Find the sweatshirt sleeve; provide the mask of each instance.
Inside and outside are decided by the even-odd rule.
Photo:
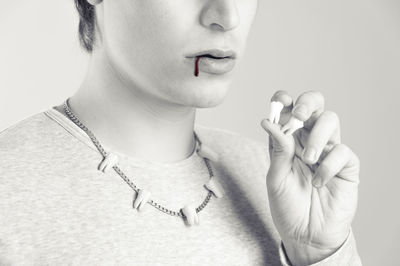
[[[350,228],[348,236],[345,241],[339,249],[334,253],[328,257],[320,261],[310,265],[311,266],[335,266],[339,265],[354,266],[362,266],[361,260],[358,253],[355,239],[351,227]],[[279,250],[279,255],[282,265],[287,266],[295,266],[290,261],[287,255],[282,241],[281,240]]]

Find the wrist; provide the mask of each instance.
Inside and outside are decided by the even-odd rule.
[[[301,266],[310,265],[321,261],[335,253],[342,246],[345,241],[337,247],[317,248],[309,245],[303,244],[297,242],[285,241],[282,240],[284,248],[288,258],[293,266]]]

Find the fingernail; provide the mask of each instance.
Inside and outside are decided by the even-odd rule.
[[[304,151],[303,158],[309,161],[310,162],[314,162],[316,156],[316,152],[315,149],[311,148],[306,148]]]
[[[262,128],[269,134],[270,134],[270,132],[268,128],[268,125],[267,124],[271,122],[267,119],[262,119],[260,125],[261,123]]]
[[[260,125],[264,128],[265,127],[264,124],[265,124],[269,121],[267,120],[269,119],[265,118],[260,121]]]
[[[301,104],[296,106],[293,108],[293,113],[297,114],[298,115],[303,117],[301,118],[306,118],[307,114],[308,114],[308,110],[307,106],[303,105],[305,104]]]
[[[272,136],[272,134],[269,129],[265,128],[264,128],[268,135]]]

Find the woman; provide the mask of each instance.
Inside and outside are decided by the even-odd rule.
[[[324,110],[324,97],[316,91],[306,92],[295,100],[285,91],[277,91],[272,98],[270,118],[261,120],[261,125],[270,136],[268,145],[225,130],[194,124],[196,108],[212,107],[221,103],[225,97],[237,63],[242,56],[247,36],[257,10],[258,0],[177,1],[173,0],[75,0],[80,17],[79,31],[82,45],[91,56],[86,76],[77,92],[62,103],[44,112],[36,114],[2,131],[0,135],[1,181],[0,264],[55,265],[340,265],[361,265],[350,224],[356,212],[359,177],[359,160],[349,147],[340,143],[339,119],[334,112]]]

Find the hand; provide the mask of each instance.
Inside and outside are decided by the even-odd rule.
[[[277,91],[271,100],[281,102],[284,106],[278,123],[273,123],[266,119],[261,120],[261,125],[269,135],[269,152],[271,161],[266,180],[270,209],[274,223],[281,237],[289,259],[296,265],[308,265],[324,259],[334,253],[344,242],[348,234],[357,206],[359,175],[359,160],[349,147],[341,143],[339,118],[334,112],[324,110],[324,99],[321,93],[314,91],[303,93],[296,101],[293,109],[293,99],[285,91]],[[282,129],[292,116],[304,122],[304,127],[295,131],[292,135],[283,133]]]

